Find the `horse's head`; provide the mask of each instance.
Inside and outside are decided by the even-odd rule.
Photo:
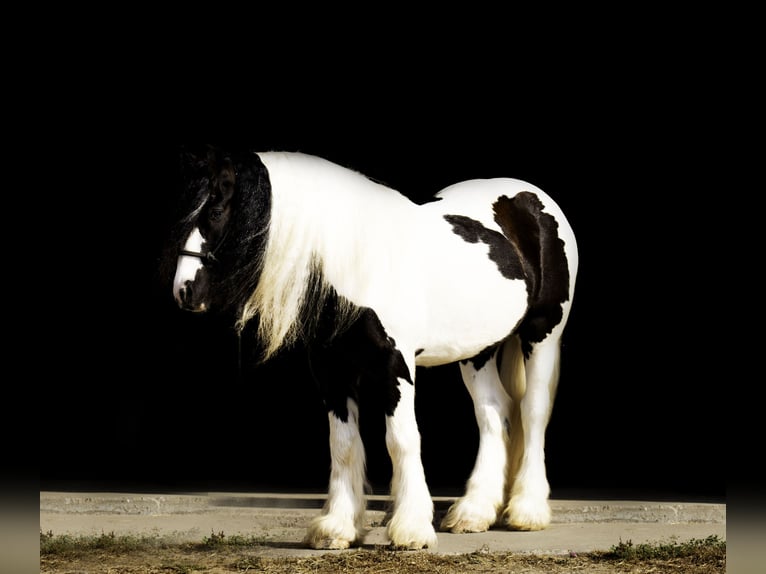
[[[184,164],[186,192],[193,202],[190,212],[183,220],[181,238],[173,283],[173,295],[181,308],[197,312],[206,311],[210,309],[227,310],[239,308],[255,286],[258,274],[257,268],[267,233],[270,201],[270,189],[268,175],[258,156],[251,152],[232,154],[210,147],[204,155],[186,154]]]

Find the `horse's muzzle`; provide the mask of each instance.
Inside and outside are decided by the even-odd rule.
[[[182,310],[194,312],[203,312],[207,311],[207,303],[195,301],[193,288],[190,281],[185,285],[177,289],[175,296],[176,301]]]

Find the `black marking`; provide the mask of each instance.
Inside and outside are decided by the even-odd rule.
[[[443,200],[443,197],[439,196],[431,196],[423,198],[416,197],[411,200],[418,205],[424,205],[437,202]]]
[[[499,343],[496,343],[485,348],[472,358],[461,361],[461,363],[466,364],[469,362],[473,363],[474,369],[478,371],[482,369],[486,364],[490,360],[497,350]]]
[[[451,224],[455,233],[469,243],[483,242],[489,246],[489,257],[497,266],[501,274],[508,279],[524,279],[524,269],[515,251],[510,248],[508,241],[502,233],[486,228],[481,222],[463,215],[444,215],[445,220]]]
[[[544,207],[539,198],[531,192],[520,192],[512,198],[503,195],[493,205],[496,221],[515,250],[527,283],[529,309],[518,328],[524,356],[528,358],[532,343],[541,342],[563,318],[562,304],[569,299],[569,269],[563,242],[558,235],[558,224],[553,216],[543,211]]]
[[[421,348],[417,348],[419,349],[416,349],[415,354],[416,357],[423,353],[425,349]]]
[[[358,402],[362,385],[365,393],[374,397],[374,402],[381,405],[386,415],[392,416],[401,396],[399,389],[399,378],[414,384],[411,374],[401,353],[396,347],[395,341],[388,336],[375,312],[368,308],[359,308],[355,321],[339,330],[335,311],[338,305],[338,295],[334,292],[325,302],[324,308],[317,321],[312,327],[312,335],[307,340],[312,371],[328,410],[344,422],[348,421],[347,399],[351,398]]]

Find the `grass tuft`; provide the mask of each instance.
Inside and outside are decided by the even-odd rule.
[[[226,536],[222,530],[218,533],[211,531],[210,537],[204,537],[201,543],[193,544],[194,547],[200,549],[210,549],[226,547],[246,547],[259,546],[264,544],[265,538],[259,537],[236,535]]]
[[[65,535],[55,535],[50,531],[45,533],[40,530],[40,555],[73,555],[91,552],[95,550],[106,551],[116,554],[120,554],[140,550],[157,549],[170,547],[171,543],[159,536],[135,535],[125,535],[117,536],[114,532],[104,533],[97,535],[81,535],[77,536]]]
[[[676,541],[635,544],[631,541],[621,542],[617,545],[612,546],[610,550],[602,554],[603,558],[616,560],[633,561],[658,560],[667,560],[677,558],[698,558],[700,562],[726,558],[726,542],[714,534],[704,539],[693,539],[680,543]]]
[[[96,550],[120,554],[131,552],[145,551],[175,547],[182,547],[192,550],[204,550],[228,548],[261,546],[266,542],[264,538],[237,535],[227,536],[222,531],[203,538],[201,542],[178,543],[170,537],[139,535],[125,535],[117,536],[114,532],[104,533],[97,535],[54,535],[52,531],[44,532],[40,531],[40,555],[59,555],[68,556],[79,555]]]

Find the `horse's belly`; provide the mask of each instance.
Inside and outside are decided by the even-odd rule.
[[[505,339],[514,331],[527,311],[527,290],[524,280],[499,279],[483,283],[472,281],[452,281],[447,289],[438,289],[431,292],[432,300],[427,304],[428,312],[419,337],[423,344],[418,349],[416,364],[422,366],[435,366],[473,357],[488,347]]]

